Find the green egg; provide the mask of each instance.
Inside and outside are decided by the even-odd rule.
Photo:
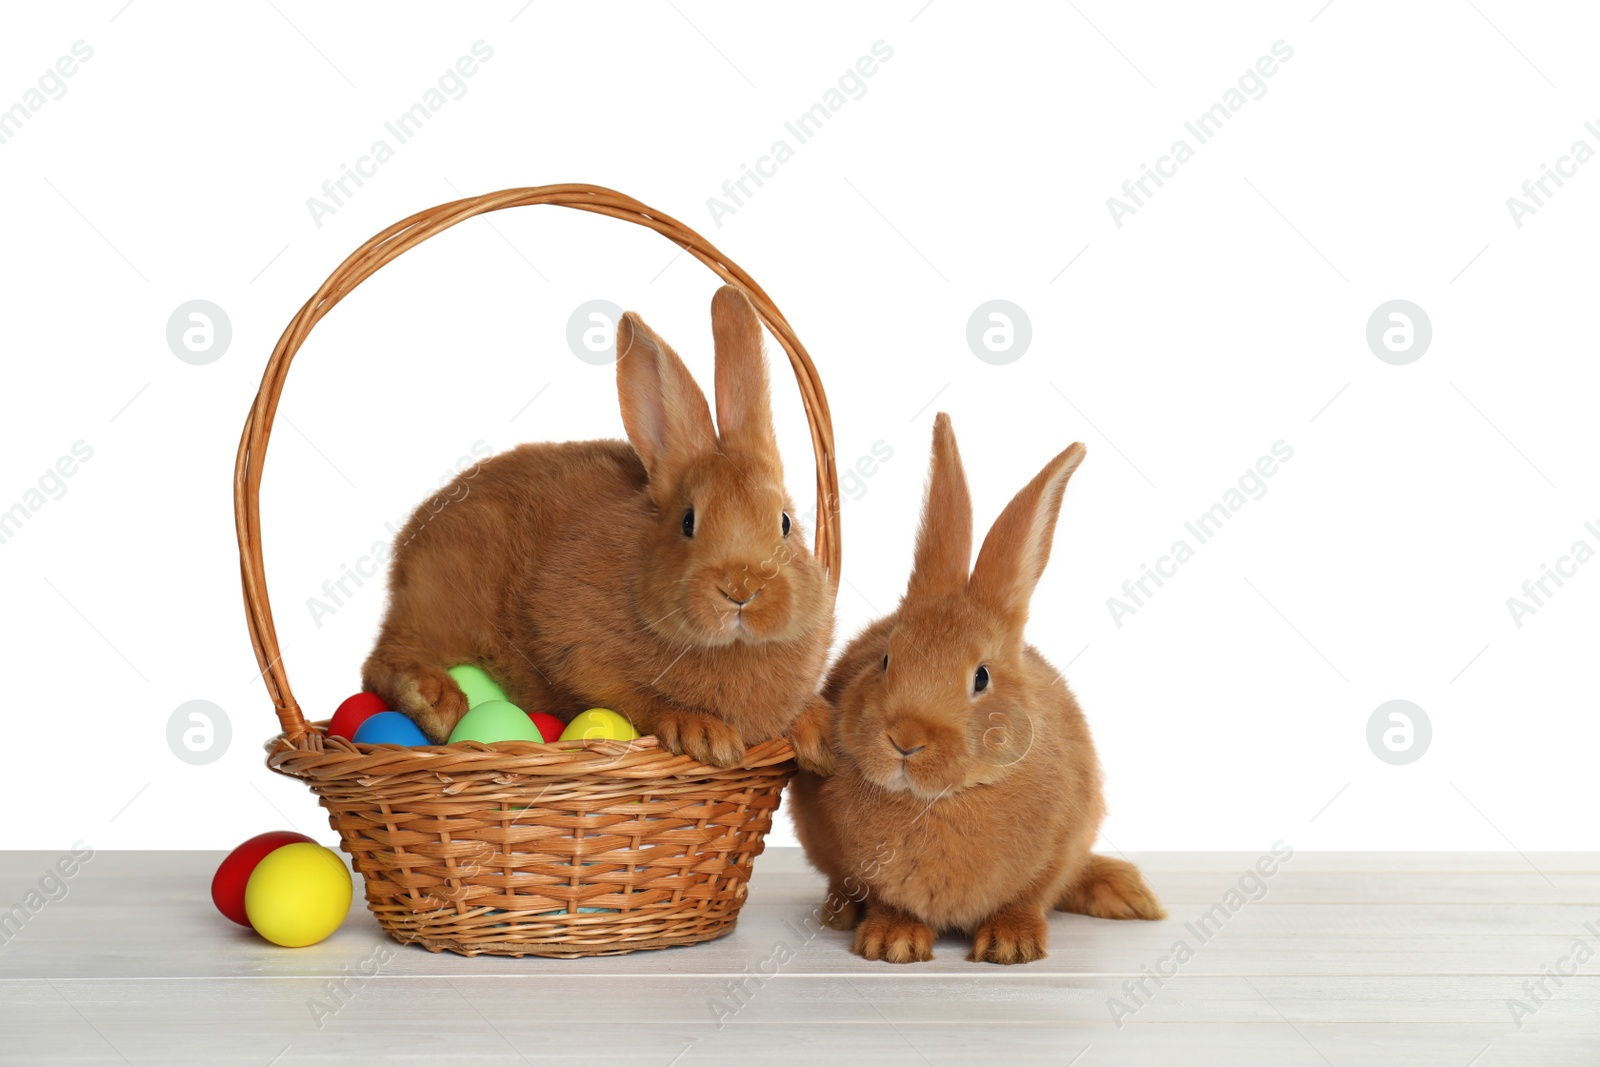
[[[520,708],[503,700],[490,700],[472,707],[459,722],[449,737],[449,742],[475,741],[485,743],[520,740],[540,742],[542,738],[536,725]]]
[[[507,701],[507,695],[483,668],[472,664],[463,664],[449,668],[448,673],[456,682],[466,697],[470,709],[490,701]]]

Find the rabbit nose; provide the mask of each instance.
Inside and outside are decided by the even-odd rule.
[[[921,744],[908,748],[904,747],[896,740],[892,734],[886,734],[892,745],[895,749],[903,758],[907,758],[923,750],[927,745]]]
[[[743,599],[739,599],[725,589],[718,588],[725,598],[737,606],[741,608],[749,604],[760,595],[761,590],[759,589],[751,593]]]

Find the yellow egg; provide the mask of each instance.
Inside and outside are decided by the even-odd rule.
[[[561,741],[596,739],[632,740],[641,736],[628,719],[614,711],[602,708],[595,708],[584,711],[572,719],[560,736]]]
[[[251,875],[245,889],[245,911],[253,928],[270,942],[287,947],[303,947],[319,942],[334,932],[347,917],[352,897],[352,880],[348,869],[339,855],[316,843],[298,842],[279,847],[260,861]]]

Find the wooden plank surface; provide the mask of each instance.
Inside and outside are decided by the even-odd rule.
[[[717,942],[691,948],[578,961],[470,959],[392,944],[359,905],[336,936],[304,950],[277,949],[214,913],[207,890],[220,853],[100,853],[0,948],[0,1063],[267,1064],[615,1062],[619,1063],[788,1062],[1136,1064],[1600,1064],[1600,856],[1593,854],[1295,854],[1247,904],[1210,929],[1197,925],[1257,858],[1255,854],[1136,854],[1173,915],[1164,923],[1118,923],[1056,914],[1047,959],[1013,969],[967,963],[960,939],[942,938],[931,963],[906,966],[869,963],[849,954],[847,935],[805,926],[824,886],[795,850],[776,849],[763,857],[738,929]],[[0,909],[21,902],[58,856],[0,852]],[[1596,954],[1558,985],[1547,975],[1582,939]],[[794,954],[774,975],[761,968],[780,943]],[[1178,940],[1194,951],[1180,966],[1169,961]],[[1536,1009],[1514,1019],[1513,999]]]

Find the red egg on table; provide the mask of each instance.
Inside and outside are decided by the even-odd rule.
[[[286,831],[275,831],[261,834],[248,840],[233,850],[220,865],[214,876],[211,888],[212,899],[221,913],[232,921],[247,927],[251,926],[245,907],[245,891],[251,875],[262,859],[275,850],[289,844],[313,841],[301,833]]]

